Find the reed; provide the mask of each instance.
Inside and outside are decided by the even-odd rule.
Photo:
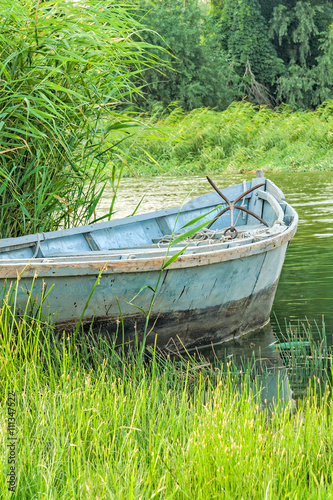
[[[156,126],[163,130],[152,133],[142,132],[141,139],[132,143],[124,144],[132,167],[139,175],[156,175],[164,172],[175,175],[194,173],[224,172],[235,173],[249,172],[259,168],[267,172],[287,172],[321,170],[329,170],[333,167],[332,144],[332,128],[333,122],[332,101],[328,101],[316,110],[305,112],[295,112],[283,105],[275,111],[265,107],[257,107],[244,101],[231,104],[227,110],[219,112],[205,108],[186,113],[176,106],[169,115],[156,121]]]
[[[121,107],[136,89],[131,84],[132,75],[150,63],[149,46],[132,38],[141,27],[126,9],[110,1],[89,0],[83,2],[24,0],[3,0],[0,5],[0,202],[1,237],[13,237],[31,232],[52,230],[82,224],[94,218],[94,211],[107,181],[113,185],[118,174],[106,167],[114,155],[119,153],[119,139],[113,140],[114,132],[128,136],[135,126],[139,125],[131,115],[123,116]]]
[[[1,465],[0,486],[1,498],[99,499],[108,498],[198,498],[261,498],[328,498],[332,491],[333,449],[333,417],[329,387],[325,386],[318,401],[319,384],[313,379],[305,397],[294,411],[281,401],[276,401],[270,411],[261,403],[260,388],[252,386],[250,373],[246,370],[241,374],[228,362],[208,363],[188,358],[163,357],[153,349],[150,353],[135,350],[125,353],[114,344],[99,336],[88,335],[74,340],[70,333],[55,337],[51,328],[35,306],[28,308],[17,320],[14,289],[5,293],[0,314],[0,388],[1,394],[0,427]],[[7,492],[8,451],[7,408],[9,392],[15,392],[16,472],[16,493]]]

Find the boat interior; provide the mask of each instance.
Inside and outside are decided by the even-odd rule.
[[[165,256],[167,251],[169,257],[185,247],[184,254],[192,254],[245,245],[253,242],[272,237],[286,230],[293,218],[293,211],[285,201],[282,191],[269,180],[261,176],[220,191],[209,177],[208,179],[214,190],[207,194],[194,198],[183,206],[106,222],[91,224],[81,227],[0,240],[0,261],[29,261],[33,259],[59,259],[69,261],[81,258],[91,261],[103,259],[118,260]]]

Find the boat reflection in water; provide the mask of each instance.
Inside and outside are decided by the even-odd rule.
[[[187,350],[188,354],[197,358],[211,362],[222,361],[225,363],[229,362],[243,372],[250,372],[251,387],[255,394],[260,394],[260,398],[263,406],[271,410],[279,403],[284,406],[289,403],[292,409],[294,406],[293,391],[289,383],[288,372],[279,353],[277,345],[277,339],[273,332],[271,324],[270,323],[263,328],[242,336],[231,341],[203,347],[196,349],[195,348]]]

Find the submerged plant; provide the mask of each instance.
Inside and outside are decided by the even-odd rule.
[[[302,397],[306,392],[310,380],[314,379],[318,381],[319,387],[323,388],[328,383],[331,387],[333,372],[333,351],[331,343],[328,341],[325,322],[323,317],[321,327],[315,321],[313,325],[306,319],[295,324],[297,325],[286,322],[284,330],[276,320],[278,328],[277,335],[279,342],[275,345],[270,347],[278,349],[281,358],[288,371],[288,375],[296,397]]]

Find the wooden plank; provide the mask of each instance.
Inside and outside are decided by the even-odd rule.
[[[274,196],[268,192],[260,190],[258,193],[259,198],[268,202],[274,213],[276,217],[276,220],[272,220],[274,219],[268,221],[266,215],[266,221],[264,217],[264,219],[269,225],[273,225],[273,223],[283,223],[284,215],[284,213],[280,205]],[[271,219],[270,215],[269,218]]]
[[[90,251],[77,253],[75,252],[70,252],[62,253],[60,258],[58,255],[48,255],[46,259],[58,259],[65,260],[72,259],[73,262],[76,258],[89,257],[89,261],[101,259],[107,260],[122,259],[143,258],[163,256],[167,253],[167,246],[157,247],[148,246],[146,247],[135,247],[106,251]],[[249,237],[237,240],[217,241],[211,244],[203,241],[194,245],[190,245],[184,252],[184,255],[200,253],[204,251],[208,252],[226,248],[230,248],[242,246],[253,242],[253,237],[249,236]],[[185,247],[185,243],[174,246],[169,249],[168,256],[170,257],[175,253]],[[263,225],[259,227],[264,227]]]
[[[89,251],[90,247],[82,234],[76,234],[69,237],[64,237],[55,239],[45,239],[40,242],[40,250],[46,258],[50,255],[60,255],[67,252],[71,251],[76,252],[83,251]]]
[[[245,297],[251,294],[264,260],[265,254],[260,254],[244,260],[213,264],[212,266],[193,269],[185,269],[165,273],[165,277],[161,282],[160,290],[155,299],[154,310],[162,313],[170,310],[187,311],[215,305],[220,306],[225,303]],[[119,298],[123,315],[135,313],[135,307],[128,302],[142,289],[135,303],[147,310],[150,304],[152,293],[150,287],[155,288],[160,271],[155,272],[139,273],[133,272],[124,281],[124,275],[119,274],[111,276],[106,274],[102,275],[98,287],[94,290],[93,300],[89,302],[88,298],[96,281],[96,275],[88,275],[65,277],[43,277],[48,288],[54,284],[54,288],[44,306],[47,312],[53,314],[59,313],[56,321],[65,321],[80,315],[84,309],[86,317],[118,314],[119,310],[115,295]],[[22,278],[19,289],[18,303],[24,303],[26,296],[23,289],[29,290],[32,280]],[[36,295],[42,285],[42,280],[38,280],[33,288]]]
[[[2,261],[0,268],[0,278],[4,279],[9,278],[16,278],[17,273],[23,276],[33,276],[37,273],[39,278],[61,276],[68,278],[78,276],[93,275],[97,276],[102,267],[104,270],[103,274],[113,275],[134,272],[148,273],[154,271],[160,271],[163,264],[163,257],[153,257],[148,255],[143,258],[123,261],[119,260],[110,262],[108,258],[95,260],[90,257],[84,258],[76,257],[74,261],[66,262],[66,259],[36,259],[17,262],[12,260]],[[269,251],[289,241],[294,235],[297,229],[298,217],[294,210],[294,216],[291,225],[284,231],[270,238],[239,247],[216,250],[212,247],[209,252],[204,250],[196,255],[182,255],[168,267],[168,270],[173,269],[180,269],[198,267],[219,263],[231,260],[237,260],[268,251]]]
[[[256,213],[259,217],[263,218],[263,201],[259,199],[258,192],[258,190],[256,190],[250,194],[252,194],[251,200],[250,198],[248,209],[253,212]],[[251,185],[251,187],[261,184],[266,181],[266,179],[262,177],[256,177],[258,178],[252,180]],[[256,219],[250,215],[248,217],[248,225],[257,224],[257,219]]]
[[[163,236],[164,235],[168,235],[172,233],[172,231],[168,224],[168,223],[165,217],[159,217],[155,219],[158,226]]]
[[[267,253],[263,265],[262,270],[254,288],[253,293],[257,293],[260,289],[268,288],[272,282],[275,283],[279,278],[284,260],[287,248],[288,243],[287,243],[274,249]]]
[[[92,251],[99,251],[100,249],[100,248],[92,236],[91,232],[87,232],[89,233],[83,233],[83,236],[87,242],[89,246]]]
[[[273,195],[277,200],[281,201],[285,200],[285,196],[281,189],[272,182],[271,180],[267,179],[266,180],[266,191],[267,191]]]
[[[34,253],[33,251],[34,247],[32,246],[28,246],[30,247],[21,248],[8,252],[0,252],[0,261],[12,260],[16,259],[16,260],[21,262],[25,260],[27,261],[32,258]],[[2,261],[0,265],[3,265]]]

